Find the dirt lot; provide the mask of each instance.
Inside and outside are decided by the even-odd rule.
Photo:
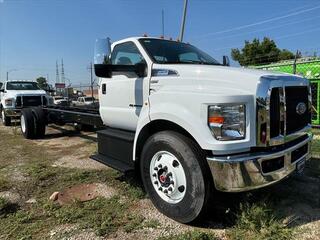
[[[309,162],[304,175],[291,177],[272,187],[248,193],[236,194],[227,194],[217,193],[207,218],[190,226],[177,223],[159,213],[153,206],[143,190],[140,181],[131,175],[124,175],[88,158],[96,151],[96,134],[87,132],[77,133],[70,128],[49,128],[45,139],[33,141],[23,139],[18,128],[0,126],[0,239],[151,239],[296,239],[320,239],[320,131],[315,131],[315,140],[313,146],[313,159]],[[87,202],[74,201],[63,206],[48,199],[53,193],[67,191],[69,187],[78,186],[86,191],[84,187],[88,186],[95,189],[95,199]]]

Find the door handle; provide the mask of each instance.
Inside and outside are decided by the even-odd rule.
[[[102,94],[106,94],[106,84],[104,84],[106,83],[102,84]]]

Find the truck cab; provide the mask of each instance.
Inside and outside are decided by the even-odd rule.
[[[303,171],[305,162],[310,158],[311,124],[311,96],[309,81],[299,76],[232,67],[220,63],[206,53],[191,45],[186,43],[158,38],[134,37],[111,43],[109,39],[96,41],[95,72],[99,79],[100,114],[106,129],[98,133],[98,154],[93,158],[120,170],[138,169],[146,190],[154,204],[161,212],[180,222],[190,222],[201,216],[210,203],[213,190],[232,192],[248,191],[273,184],[297,172]]]
[[[41,106],[47,105],[52,103],[52,98],[43,90],[38,86],[37,82],[20,80],[10,80],[3,83],[0,89],[0,107],[2,122],[5,126],[9,126],[12,118],[16,118],[20,116],[21,109],[26,107]]]

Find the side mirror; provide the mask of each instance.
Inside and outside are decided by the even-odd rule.
[[[230,66],[230,61],[228,56],[223,56],[223,66]]]
[[[105,78],[109,78],[112,76],[112,72],[110,59],[111,49],[111,43],[110,38],[105,38],[107,39],[97,39],[95,43],[94,56],[94,67],[96,76]]]
[[[113,65],[111,62],[111,46],[110,39],[108,38],[106,39],[100,39],[96,40],[95,48],[94,65],[95,75],[98,77],[107,78],[111,78],[112,76],[112,72],[134,73],[139,77],[145,77],[146,75],[146,70],[147,66],[146,63],[140,63],[133,65]]]

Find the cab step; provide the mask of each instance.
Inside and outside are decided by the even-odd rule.
[[[134,169],[134,162],[132,157],[134,140],[135,133],[130,131],[126,131],[119,129],[108,128],[97,132],[98,138],[98,154],[91,156],[91,158],[102,163],[118,170],[122,172],[126,172]]]

